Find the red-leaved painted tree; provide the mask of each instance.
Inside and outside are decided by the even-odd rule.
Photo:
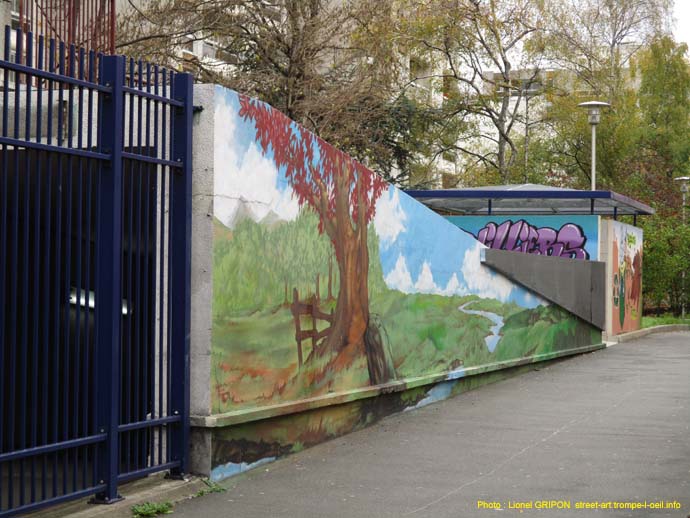
[[[378,334],[370,329],[368,280],[369,260],[367,241],[367,228],[375,214],[376,201],[387,188],[386,182],[350,157],[301,127],[281,113],[268,105],[240,95],[240,116],[253,122],[256,132],[256,138],[265,153],[272,147],[274,161],[278,168],[286,167],[286,176],[301,206],[307,206],[319,216],[319,232],[327,234],[334,248],[340,276],[340,288],[334,314],[335,318],[331,332],[324,345],[325,349],[353,358],[357,355],[366,353],[371,384],[383,383],[390,378],[390,372],[381,340],[372,338]]]

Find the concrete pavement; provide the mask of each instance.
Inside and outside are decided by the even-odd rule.
[[[175,517],[300,517],[480,517],[503,516],[580,517],[603,516],[628,517],[689,516],[690,505],[690,332],[674,332],[654,335],[581,356],[414,411],[392,416],[369,428],[320,445],[222,483],[229,490],[184,502],[175,507]],[[576,503],[642,505],[646,502],[676,502],[681,509],[576,509]],[[542,500],[569,502],[571,509],[534,509]],[[478,501],[500,505],[502,509],[478,508]],[[509,509],[509,502],[533,508]]]

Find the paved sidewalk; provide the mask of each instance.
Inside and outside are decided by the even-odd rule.
[[[323,444],[224,482],[229,490],[184,502],[175,507],[174,517],[262,517],[489,517],[493,516],[588,517],[607,516],[624,517],[689,516],[690,505],[690,333],[675,332],[654,335],[575,358],[420,409],[392,416],[372,427]],[[680,501],[681,510],[575,510],[576,501],[645,502]],[[567,500],[574,508],[570,510],[506,510],[509,501]],[[504,510],[477,509],[477,500],[502,503]]]

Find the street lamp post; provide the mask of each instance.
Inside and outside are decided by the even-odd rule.
[[[610,107],[610,103],[599,101],[589,101],[578,104],[580,105],[577,106],[588,109],[588,121],[591,127],[591,189],[592,191],[596,190],[596,127],[600,121],[600,116],[601,108]]]
[[[688,182],[690,181],[690,176],[684,176],[673,179],[676,181],[680,182],[680,188],[682,195],[682,222],[684,229],[686,224],[686,196],[689,190]],[[686,270],[683,266],[681,282],[681,305],[682,319],[685,319],[686,312],[685,303],[685,284]]]

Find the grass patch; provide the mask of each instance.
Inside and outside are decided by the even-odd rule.
[[[213,493],[218,493],[225,492],[226,488],[215,482],[208,479],[202,479],[203,482],[207,487],[201,489],[195,493],[194,497],[201,497]]]
[[[153,517],[166,514],[171,514],[172,512],[173,504],[169,502],[145,502],[145,503],[134,505],[131,508],[133,518],[142,518]]]
[[[683,319],[672,314],[668,313],[660,316],[642,316],[642,328],[647,328],[662,325],[685,324],[690,324],[690,318]]]

